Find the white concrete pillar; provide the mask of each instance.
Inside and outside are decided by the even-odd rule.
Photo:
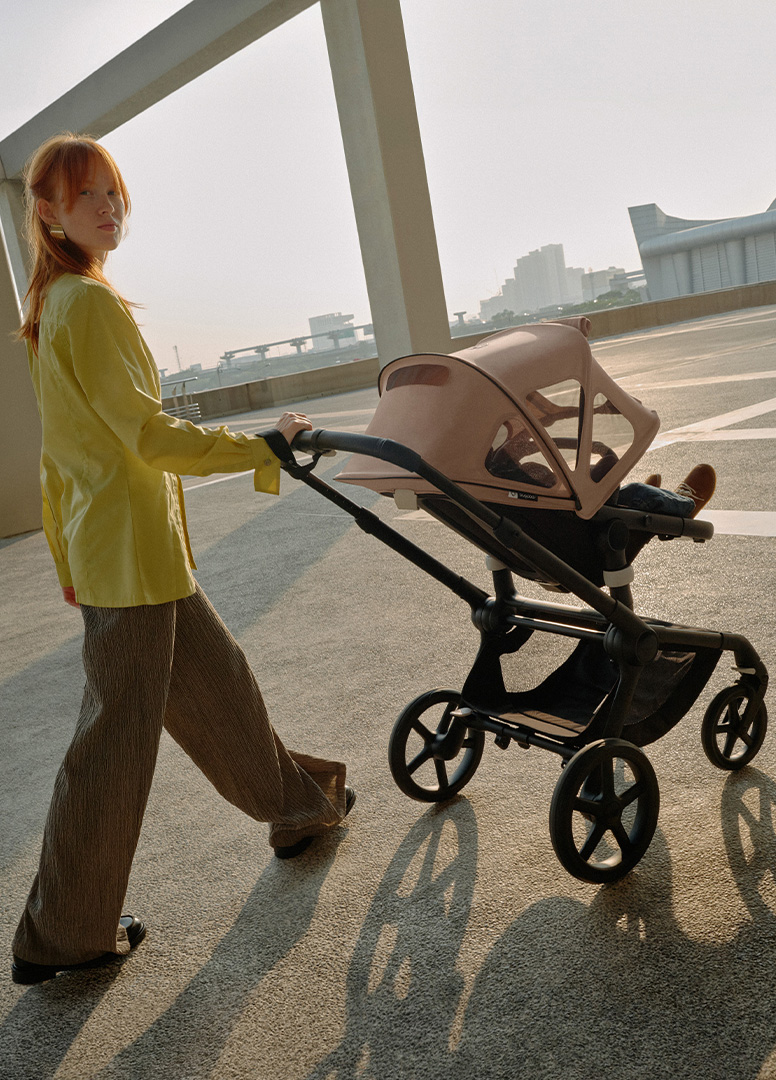
[[[4,538],[41,528],[40,457],[41,428],[34,393],[30,379],[25,346],[11,337],[20,325],[19,293],[25,289],[26,275],[21,237],[22,203],[22,184],[18,181],[0,182],[0,224],[3,236],[0,240],[0,401],[2,405],[2,422],[0,426],[0,537]]]
[[[452,347],[440,265],[399,0],[320,0],[376,341],[381,364],[406,353],[429,351],[449,352]]]

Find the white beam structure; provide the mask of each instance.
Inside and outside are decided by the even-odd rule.
[[[184,7],[67,92],[0,143],[1,178],[18,176],[29,156],[49,136],[65,130],[86,132],[99,139],[314,4],[316,0],[200,0],[193,0]]]
[[[320,0],[377,346],[381,363],[411,352],[450,351],[451,341],[430,198],[399,0]]]
[[[404,352],[450,351],[451,340],[399,0],[322,0],[322,12],[378,351],[383,363]],[[86,132],[100,138],[319,1],[315,0],[194,0],[0,142],[0,225],[6,240],[4,256],[0,261],[0,324],[13,328],[19,320],[18,299],[26,290],[18,178],[28,157],[45,139],[62,130]],[[11,474],[28,477],[32,460],[39,457],[39,427],[31,421],[16,436],[13,454],[0,458],[0,486],[9,491]],[[20,352],[5,334],[0,344],[0,395],[4,418],[12,414],[26,415],[27,387],[22,390],[9,362]],[[39,511],[35,523],[19,526],[19,521],[0,504],[0,537],[39,526]]]
[[[28,275],[28,249],[23,240],[24,218],[24,185],[20,179],[0,181],[0,224],[16,289],[21,297],[25,291]]]
[[[2,421],[0,425],[0,537],[13,536],[41,528],[40,454],[40,423],[24,344],[13,340],[13,335],[19,327],[19,304],[6,248],[0,237],[0,404]]]

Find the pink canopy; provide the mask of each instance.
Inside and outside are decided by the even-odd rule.
[[[483,502],[573,510],[582,518],[591,518],[613,493],[648,448],[660,425],[657,415],[619,387],[593,358],[587,339],[589,320],[583,318],[523,326],[491,335],[474,346],[449,355],[421,354],[397,358],[380,371],[380,401],[365,434],[392,439],[419,453],[431,465]],[[401,468],[358,454],[350,460],[338,479],[391,495],[400,489],[424,494],[435,489],[427,482]]]

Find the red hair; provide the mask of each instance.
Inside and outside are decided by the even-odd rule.
[[[115,187],[124,202],[126,216],[130,210],[129,194],[116,163],[104,147],[88,136],[65,133],[50,138],[33,155],[25,168],[26,198],[26,233],[33,265],[29,287],[25,299],[27,313],[19,332],[20,339],[28,339],[37,352],[40,319],[48,288],[62,274],[71,273],[93,279],[111,287],[103,272],[101,260],[88,254],[70,240],[57,240],[38,213],[37,204],[42,199],[52,203],[62,200],[69,211],[81,188],[96,164],[103,163],[111,173]]]

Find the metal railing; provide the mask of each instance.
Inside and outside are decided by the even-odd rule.
[[[200,407],[196,401],[192,401],[191,397],[186,391],[186,382],[198,381],[196,376],[190,376],[186,379],[176,379],[162,381],[160,386],[164,389],[171,388],[167,397],[172,398],[173,404],[165,408],[165,412],[177,418],[182,418],[195,422],[199,422],[201,418]]]

